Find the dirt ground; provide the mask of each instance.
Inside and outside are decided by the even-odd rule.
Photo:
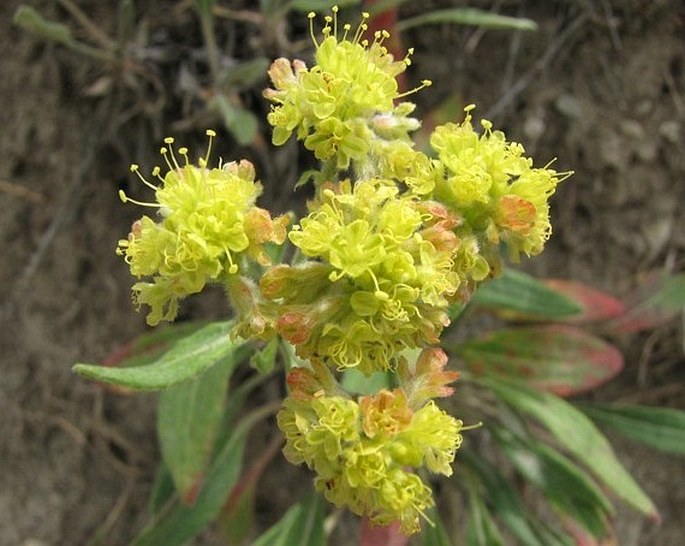
[[[139,36],[148,36],[149,63],[157,63],[165,89],[135,79],[126,92],[96,93],[108,67],[31,35],[10,24],[19,1],[6,0],[0,4],[0,236],[3,249],[0,264],[0,546],[123,545],[142,528],[157,452],[154,425],[154,394],[125,397],[104,393],[69,371],[75,361],[98,362],[122,342],[145,330],[143,315],[136,314],[129,301],[130,277],[113,250],[139,210],[119,203],[116,190],[131,183],[129,163],[148,161],[163,136],[181,127],[194,105],[177,99],[184,80],[176,74],[200,48],[200,38],[187,2],[136,2]],[[537,33],[496,32],[444,26],[408,30],[403,40],[416,48],[410,79],[432,78],[435,86],[417,97],[421,113],[456,92],[464,104],[472,103],[543,163],[557,156],[557,169],[576,171],[554,198],[555,234],[546,253],[527,265],[536,274],[588,281],[619,296],[628,295],[642,272],[654,269],[685,270],[685,5],[677,0],[499,0],[469,2],[474,6],[530,17],[540,24]],[[606,399],[685,408],[685,367],[682,325],[668,324],[655,331],[618,340],[628,365],[617,381],[596,395]],[[618,522],[620,545],[676,546],[685,542],[685,459],[666,456],[617,439],[617,452],[658,505],[664,521],[659,528],[623,509]],[[79,5],[112,36],[117,2],[77,1]],[[284,188],[293,183],[288,150],[263,168]],[[185,316],[220,317],[223,310],[216,294],[188,305]],[[68,14],[53,0],[30,0],[44,15],[68,22]],[[404,16],[435,7],[467,4],[448,0],[408,3]],[[263,176],[267,193],[283,207],[283,192]],[[249,30],[237,30],[235,51],[254,38]],[[272,506],[287,502],[289,491],[271,491]],[[266,110],[255,91],[246,99],[260,115]],[[231,149],[225,136],[221,155],[238,157],[244,150]],[[210,533],[196,543],[220,544],[218,536]],[[195,129],[173,134],[190,139],[204,133]],[[277,41],[264,50],[270,57],[279,53]],[[219,2],[238,8],[251,2]]]

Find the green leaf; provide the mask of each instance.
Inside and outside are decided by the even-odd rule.
[[[254,352],[250,359],[250,366],[261,374],[270,373],[274,368],[279,345],[279,338],[275,337],[267,343],[261,350]]]
[[[485,491],[485,501],[492,505],[493,511],[520,541],[527,546],[548,546],[540,541],[532,529],[526,518],[526,511],[517,492],[512,486],[511,482],[504,477],[495,466],[486,461],[483,457],[473,455],[471,451],[465,450],[460,453],[460,458],[479,478]]]
[[[138,390],[161,390],[196,376],[208,369],[234,351],[243,341],[230,341],[229,334],[233,322],[219,322],[205,326],[193,334],[179,341],[167,352],[152,363],[142,366],[118,368],[79,363],[72,367],[73,371],[91,379],[123,386]]]
[[[529,19],[505,16],[489,12],[475,8],[454,8],[450,9],[436,10],[401,21],[397,25],[398,30],[403,31],[416,26],[428,24],[445,23],[450,23],[476,26],[493,29],[532,31],[537,30],[537,24],[533,21]]]
[[[685,311],[685,273],[676,275],[665,275],[659,272],[651,272],[645,275],[639,288],[628,303],[628,308],[625,313],[611,320],[607,326],[612,333],[631,333],[654,328],[669,322]]]
[[[529,521],[542,542],[546,546],[585,546],[578,543],[557,529],[553,529],[550,525],[538,519],[532,519]]]
[[[343,374],[341,384],[344,389],[351,393],[362,395],[366,395],[373,394],[384,388],[391,388],[393,376],[391,372],[382,371],[376,372],[367,377],[361,372],[353,368],[348,368]]]
[[[103,362],[104,366],[120,368],[142,366],[153,363],[163,354],[172,348],[177,342],[195,332],[208,324],[197,322],[185,322],[176,324],[157,327],[146,332],[118,348],[107,356]]]
[[[500,398],[514,408],[541,422],[552,434],[560,444],[593,472],[595,476],[627,503],[643,513],[658,521],[659,516],[654,504],[620,463],[607,440],[589,419],[580,411],[564,400],[554,395],[528,388],[520,384],[490,377],[483,377],[474,380],[490,389]]]
[[[221,447],[213,461],[204,481],[204,485],[191,508],[178,500],[147,527],[142,532],[133,542],[131,546],[180,546],[198,533],[219,514],[230,492],[237,482],[240,475],[247,431],[264,416],[263,412],[255,413],[237,425],[225,444]]]
[[[577,323],[594,322],[614,318],[625,312],[625,305],[618,299],[604,292],[580,282],[567,280],[555,279],[545,279],[543,282],[545,286],[568,298],[570,300],[577,303],[581,310],[580,313],[567,317],[562,317],[566,321]]]
[[[500,329],[476,339],[466,341],[451,347],[465,362],[470,372],[478,376],[494,376],[521,380],[530,386],[562,396],[571,396],[594,389],[616,376],[623,367],[623,357],[615,347],[603,340],[575,327],[567,325],[534,326]]]
[[[491,514],[483,501],[482,495],[474,482],[468,486],[469,507],[466,533],[468,546],[501,546],[504,544],[503,539]]]
[[[576,521],[594,536],[600,538],[606,536],[608,518],[613,512],[613,507],[594,482],[590,476],[557,451],[534,439],[518,437],[508,430],[491,424],[489,428],[505,453],[517,469],[525,478],[542,492],[546,500],[559,511],[562,517],[569,517]]]
[[[579,407],[584,413],[601,425],[611,428],[621,435],[648,445],[654,448],[668,453],[685,455],[685,412],[677,409],[640,406],[605,404],[583,404]]]
[[[235,87],[246,88],[252,87],[262,82],[266,78],[268,69],[271,63],[266,57],[258,57],[238,64],[227,70],[221,79],[220,87],[224,87],[231,88]]]
[[[13,19],[13,23],[31,32],[49,40],[68,45],[72,45],[74,41],[70,30],[66,25],[59,23],[47,20],[31,6],[24,5],[20,5],[14,14]]]
[[[226,128],[241,146],[249,145],[254,139],[256,135],[258,127],[258,122],[256,116],[251,112],[238,105],[232,104],[227,97],[221,94],[217,94],[211,100],[208,105],[210,109],[217,111],[223,119]]]
[[[176,491],[172,476],[169,470],[161,460],[155,475],[148,505],[148,509],[151,515],[156,515],[173,496]]]
[[[195,379],[176,385],[162,392],[159,404],[157,426],[163,460],[170,471],[177,490],[185,503],[192,505],[201,486],[219,425],[221,423],[228,383],[230,377],[238,361],[229,355],[220,362]]]
[[[253,542],[251,546],[325,546],[326,540],[323,526],[324,520],[324,512],[321,498],[318,494],[312,496],[306,502],[293,505],[278,522]]]
[[[537,320],[555,320],[571,316],[579,313],[583,310],[578,304],[531,276],[514,270],[506,269],[501,277],[489,281],[480,286],[471,300],[472,305],[497,311],[506,318]]]

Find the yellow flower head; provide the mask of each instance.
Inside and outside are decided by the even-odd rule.
[[[525,156],[525,150],[520,144],[507,141],[503,132],[493,130],[490,121],[481,120],[482,134],[477,134],[471,122],[471,110],[475,107],[471,105],[465,109],[466,117],[461,124],[450,123],[437,127],[431,137],[430,144],[437,153],[442,174],[435,183],[434,197],[459,213],[464,220],[463,227],[457,230],[458,235],[475,237],[481,253],[496,271],[500,255],[497,246],[502,242],[506,243],[511,260],[518,261],[522,253],[528,256],[540,253],[551,232],[548,201],[560,181],[572,173],[559,173],[548,167],[534,169],[532,159]],[[476,260],[473,278],[483,277],[483,264]]]
[[[297,369],[290,372],[288,382],[293,390],[278,415],[278,424],[286,439],[284,453],[287,459],[295,464],[304,463],[316,473],[315,486],[330,501],[339,506],[347,506],[356,514],[368,516],[375,524],[386,525],[399,519],[402,531],[408,534],[418,532],[420,519],[434,503],[430,489],[413,470],[424,466],[431,472],[447,475],[453,473],[450,465],[461,442],[462,423],[443,412],[431,401],[414,411],[410,408],[408,396],[403,389],[383,390],[375,395],[362,397],[357,403],[342,395],[333,394],[328,373],[317,379],[326,368],[319,367],[311,370]]]
[[[369,41],[366,37],[368,13],[362,14],[362,20],[354,33],[349,23],[338,29],[337,8],[333,8],[333,16],[326,16],[321,39],[316,38],[313,28],[314,12],[309,15],[312,40],[316,48],[315,65],[309,70],[302,61],[291,62],[283,58],[275,60],[269,72],[274,88],[265,90],[265,97],[275,104],[267,119],[274,128],[273,143],[280,146],[295,132],[299,140],[321,160],[335,159],[336,167],[346,170],[351,160],[363,160],[375,135],[374,130],[381,134],[397,135],[418,128],[418,123],[405,116],[412,110],[400,104],[396,109],[393,101],[405,95],[399,92],[396,78],[410,63],[411,50],[403,60],[395,61],[383,44],[390,35],[385,31],[378,31]],[[421,87],[431,84],[426,81]]]
[[[147,319],[151,325],[163,320],[173,320],[177,312],[178,301],[187,295],[201,291],[207,282],[219,280],[222,276],[236,274],[239,268],[238,259],[243,255],[248,255],[264,264],[269,262],[261,246],[268,241],[283,243],[287,218],[272,220],[268,212],[255,206],[256,197],[261,193],[261,186],[255,180],[255,169],[249,161],[231,162],[212,169],[208,165],[214,131],[208,131],[209,145],[206,155],[195,164],[191,164],[186,147],[178,149],[179,161],[173,147],[173,138],[167,138],[161,152],[169,170],[162,176],[160,167],[155,167],[152,174],[161,182],[157,187],[142,176],[137,165],[131,167],[141,180],[155,192],[156,203],[145,203],[134,200],[121,191],[120,196],[122,200],[157,209],[158,219],[145,216],[134,224],[127,239],[119,241],[117,252],[124,257],[134,276],[151,278],[133,285],[134,299],[139,304],[146,304],[152,307]]]
[[[276,329],[297,348],[303,358],[320,358],[340,369],[354,367],[366,374],[395,367],[400,350],[436,343],[439,333],[447,323],[445,309],[460,283],[459,276],[453,270],[452,254],[458,241],[446,233],[452,221],[447,212],[400,192],[392,181],[378,179],[358,180],[353,188],[349,181],[343,182],[335,191],[327,188],[321,191],[321,204],[288,233],[290,240],[312,261],[294,267],[280,266],[266,273],[261,283],[263,296],[281,305],[281,315]]]

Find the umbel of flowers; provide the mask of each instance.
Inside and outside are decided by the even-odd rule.
[[[440,409],[433,399],[451,394],[456,373],[444,370],[448,357],[437,347],[442,330],[449,324],[447,309],[451,303],[467,301],[478,283],[499,273],[504,248],[511,260],[540,253],[551,231],[547,201],[566,174],[535,167],[520,144],[510,142],[485,119],[477,131],[472,124],[472,105],[465,108],[465,120],[436,127],[430,138],[431,154],[415,149],[409,134],[421,125],[411,114],[415,108],[399,90],[396,77],[410,65],[411,49],[403,60],[394,60],[384,46],[386,31],[367,38],[366,13],[354,31],[348,23],[339,28],[336,7],[317,38],[310,13],[311,36],[317,52],[311,69],[301,60],[276,59],[268,72],[274,86],[263,93],[273,105],[267,119],[273,127],[273,144],[281,145],[294,136],[321,161],[321,168],[310,177],[316,190],[307,214],[286,233],[288,217],[273,218],[255,204],[261,189],[251,164],[245,160],[209,168],[210,152],[193,165],[185,148],[178,149],[179,163],[168,138],[162,152],[169,171],[153,170],[158,187],[139,176],[155,193],[156,203],[136,203],[157,208],[157,218],[145,216],[134,224],[128,239],[120,241],[118,250],[140,281],[133,285],[134,302],[151,306],[148,323],[175,318],[180,300],[211,283],[223,283],[237,316],[235,335],[268,339],[278,335],[292,345],[304,364],[288,371],[289,394],[277,419],[286,439],[285,457],[294,464],[304,463],[315,472],[315,486],[328,500],[382,525],[398,520],[404,533],[415,533],[433,500],[431,490],[419,474],[423,470],[449,476],[464,424]],[[368,376],[376,372],[394,373],[397,387],[356,399],[341,388],[336,376],[352,368]],[[294,262],[271,265],[263,248],[266,243],[283,244],[287,239],[297,250]],[[243,266],[255,260],[262,268]]]

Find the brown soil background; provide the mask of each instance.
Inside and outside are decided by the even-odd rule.
[[[145,506],[157,454],[154,426],[154,395],[122,397],[104,393],[69,371],[75,361],[96,362],[145,328],[143,318],[129,304],[130,277],[113,249],[138,211],[117,201],[117,189],[132,184],[127,166],[134,160],[148,166],[162,137],[172,132],[188,142],[203,131],[183,132],[174,129],[193,107],[169,98],[178,90],[167,88],[166,102],[154,107],[158,92],[142,83],[133,91],[97,98],[85,94],[108,68],[11,26],[11,16],[20,2],[9,0],[0,5],[0,239],[3,249],[0,268],[0,545],[43,546],[52,545],[127,544],[146,521]],[[629,295],[644,270],[684,270],[685,80],[685,8],[681,0],[507,0],[470,2],[475,6],[531,17],[541,25],[538,33],[524,34],[439,26],[407,31],[404,43],[417,47],[410,79],[431,78],[435,86],[417,97],[421,114],[455,91],[519,142],[541,163],[558,156],[557,169],[576,171],[554,198],[555,234],[546,253],[527,265],[538,274],[587,281],[620,296]],[[628,365],[617,381],[596,395],[608,399],[685,408],[682,326],[672,323],[648,333],[619,339]],[[616,439],[618,454],[659,506],[664,520],[660,528],[623,509],[618,522],[620,545],[676,546],[685,542],[685,461]],[[138,2],[138,21],[157,46],[155,59],[171,87],[180,81],[169,76],[201,43],[192,13],[179,2]],[[268,195],[282,207],[293,178],[287,168],[296,152],[291,148],[274,153],[275,160],[264,168],[277,184],[262,176]],[[111,36],[117,2],[76,2]],[[220,317],[223,311],[218,292],[187,305],[186,317]],[[260,508],[275,511],[265,521],[276,518],[291,493],[274,480]],[[53,1],[37,0],[30,3],[46,16],[68,22],[68,16]],[[409,2],[405,15],[464,2]],[[222,157],[240,157],[242,153],[225,136],[220,147]],[[218,534],[208,533],[195,544],[222,544]],[[252,39],[251,28],[237,33],[233,46]],[[261,114],[265,108],[255,92],[248,99]],[[238,8],[249,2],[223,2]]]

